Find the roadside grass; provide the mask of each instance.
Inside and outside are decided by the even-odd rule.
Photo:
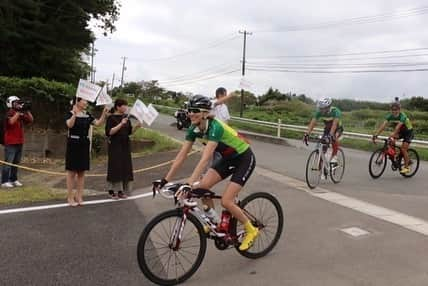
[[[20,188],[6,189],[0,189],[0,205],[9,205],[53,200],[57,199],[65,201],[66,193],[65,189],[50,188],[56,179],[57,181],[59,177],[45,176],[42,174],[30,173],[23,176],[23,181],[29,183],[25,186]],[[156,131],[146,128],[140,128],[131,136],[136,140],[149,140],[154,142],[153,146],[145,148],[140,152],[132,154],[133,158],[161,152],[178,149],[180,145],[179,143]],[[64,160],[51,162],[48,168],[46,164],[42,168],[63,170]],[[101,164],[106,162],[107,156],[104,155],[95,157],[91,160],[93,164]],[[103,140],[105,140],[104,132],[104,128],[98,128],[93,131]]]
[[[65,196],[65,192],[62,190],[53,189],[40,186],[28,186],[23,187],[10,189],[0,189],[0,205],[9,205],[35,202],[53,200],[57,199],[60,200],[64,200]]]
[[[140,128],[131,136],[135,140],[151,140],[154,142],[153,146],[144,149],[142,152],[134,153],[133,156],[141,156],[160,152],[174,150],[179,148],[180,144],[166,136],[165,136],[158,132],[151,129],[145,128]]]

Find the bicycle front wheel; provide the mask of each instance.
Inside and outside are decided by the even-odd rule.
[[[412,171],[406,174],[400,173],[402,176],[407,177],[409,178],[414,176],[418,170],[419,166],[420,160],[418,153],[413,149],[408,149],[409,161],[409,168]],[[400,154],[399,160],[400,164],[400,167],[404,166],[404,159],[402,155]]]
[[[322,172],[322,163],[319,157],[319,153],[318,150],[313,150],[310,154],[306,164],[306,182],[308,186],[310,189],[314,189],[319,184]]]
[[[245,251],[239,251],[239,244],[235,246],[238,252],[245,257],[254,259],[262,257],[271,251],[277,243],[282,234],[284,221],[282,208],[278,200],[272,195],[268,193],[260,192],[251,194],[240,202],[240,206],[253,225],[259,228],[259,235],[256,239],[252,247]],[[236,218],[232,218],[230,226],[232,236],[243,238],[244,231],[244,227]]]
[[[372,178],[375,179],[379,178],[383,173],[385,170],[387,162],[387,158],[383,150],[383,148],[382,148],[373,152],[370,158],[369,163],[369,172]]]
[[[345,158],[344,153],[342,149],[339,149],[337,155],[337,163],[334,164],[330,163],[330,176],[333,182],[335,183],[339,183],[342,179],[344,174],[345,168]]]
[[[157,216],[148,223],[141,234],[138,244],[137,251],[138,260],[140,268],[144,275],[151,281],[160,285],[175,285],[183,282],[190,278],[196,271],[199,267],[205,255],[207,244],[206,237],[202,226],[196,217],[191,214],[187,214],[187,220],[183,223],[183,211],[180,209],[174,209],[163,213]]]

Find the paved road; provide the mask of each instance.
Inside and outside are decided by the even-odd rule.
[[[302,190],[295,182],[302,179],[303,165],[309,150],[275,145],[253,141],[253,145],[258,159],[258,169],[246,188],[247,193],[263,190],[267,190],[275,194],[284,206],[286,224],[283,237],[273,252],[266,257],[258,260],[249,260],[238,255],[234,250],[218,251],[209,243],[208,252],[200,269],[185,285],[299,285],[353,286],[380,285],[426,285],[428,278],[428,237],[388,222],[318,198]],[[136,247],[139,235],[144,225],[152,216],[172,207],[172,203],[162,199],[145,198],[76,208],[63,208],[23,213],[0,215],[0,285],[152,285],[139,271],[136,259]],[[390,174],[375,182],[368,178],[366,165],[367,153],[347,150],[348,168],[344,182],[339,185],[326,183],[321,187],[425,219],[427,193],[423,187],[423,174],[427,171],[425,163],[418,176],[410,180],[404,180],[397,174]],[[163,116],[154,126],[180,139],[184,134],[168,126],[171,120]],[[370,233],[356,238],[340,231],[348,227],[358,227]]]

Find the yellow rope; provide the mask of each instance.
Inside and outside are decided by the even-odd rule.
[[[65,176],[67,172],[58,172],[40,169],[37,169],[25,166],[15,164],[7,162],[0,160],[0,163],[6,165],[33,172],[46,174],[48,175],[52,175]],[[170,164],[174,162],[174,160],[170,160],[165,162],[152,166],[132,171],[134,172],[132,173],[138,173],[162,167]],[[108,175],[106,174],[87,174],[84,176],[89,177],[104,177]],[[198,150],[196,150],[189,153],[188,152],[188,156],[192,155],[198,152]]]

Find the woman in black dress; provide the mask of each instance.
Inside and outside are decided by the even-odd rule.
[[[107,189],[111,198],[126,198],[126,193],[131,190],[131,183],[133,180],[133,171],[131,153],[131,146],[129,137],[135,130],[141,126],[139,123],[133,128],[126,112],[128,108],[128,104],[126,100],[122,99],[116,99],[110,115],[107,120],[105,128],[105,133],[108,138],[108,160],[107,183]]]
[[[79,98],[73,100],[73,106],[71,111],[66,114],[66,124],[68,128],[67,144],[65,166],[67,173],[67,192],[68,190],[67,200],[70,206],[74,206],[81,205],[83,201],[84,175],[86,170],[89,170],[90,166],[90,141],[88,136],[88,132],[91,125],[99,126],[104,123],[108,109],[105,108],[100,118],[96,119],[90,114],[85,111],[89,103],[85,99]],[[73,188],[75,184],[76,179],[76,194],[73,193]]]

